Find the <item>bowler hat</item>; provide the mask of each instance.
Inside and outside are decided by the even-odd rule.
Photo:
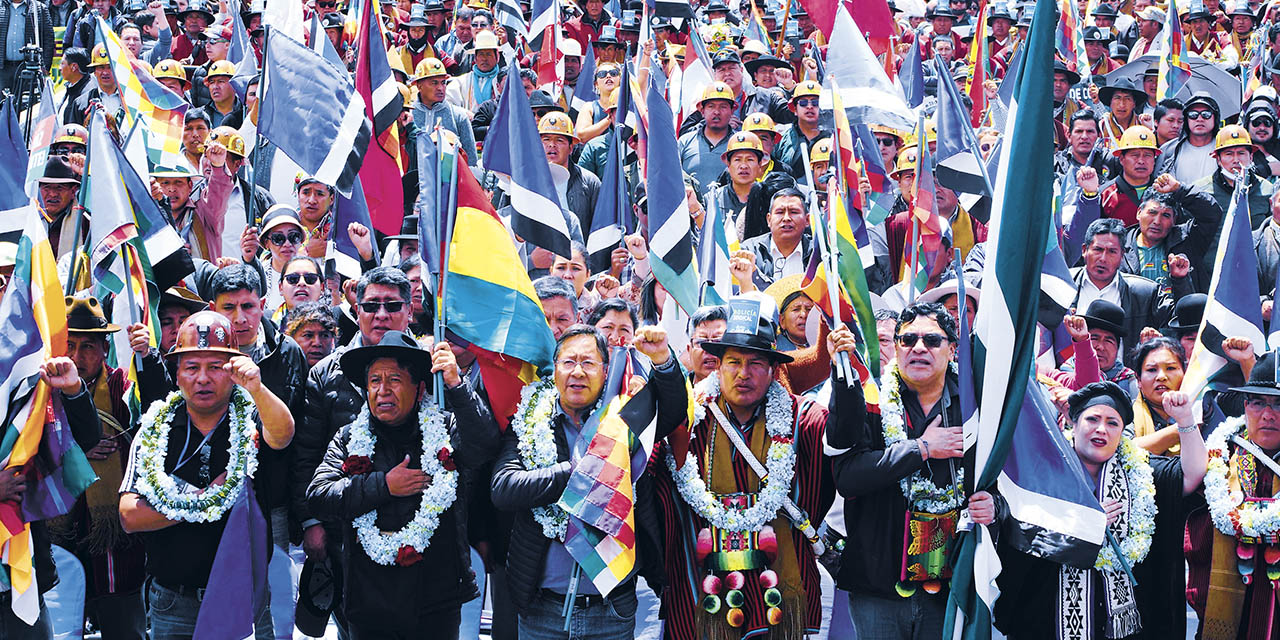
[[[1127,333],[1124,327],[1125,312],[1119,305],[1103,299],[1095,299],[1089,306],[1083,315],[1090,329],[1100,329],[1113,333],[1119,338],[1125,338]]]
[[[728,303],[729,316],[725,332],[719,340],[705,342],[702,347],[711,354],[722,357],[728,348],[735,348],[765,354],[777,363],[787,363],[793,361],[792,357],[776,350],[776,339],[778,328],[778,310],[775,301],[770,297],[758,292],[734,297]]]
[[[415,372],[419,380],[427,382],[428,387],[431,383],[430,376],[431,361],[429,353],[421,348],[411,335],[400,331],[388,331],[377,345],[363,346],[350,349],[343,353],[339,361],[343,375],[352,383],[362,388],[366,386],[368,368],[373,361],[379,358],[396,358],[409,363],[411,371]]]

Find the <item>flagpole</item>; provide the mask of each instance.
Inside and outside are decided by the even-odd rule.
[[[132,284],[132,267],[128,251],[126,246],[121,246],[119,250],[123,263],[125,274],[125,281],[124,286],[126,293],[126,298],[130,313],[130,324],[136,324],[141,320],[136,316],[137,310]],[[135,350],[132,354],[137,370],[142,372],[143,368],[141,357]]]
[[[774,46],[775,54],[782,54],[782,47],[785,42],[786,34],[786,28],[790,19],[790,12],[792,0],[786,0],[784,8],[784,15],[783,20],[777,41]]]
[[[913,303],[916,297],[915,282],[915,276],[918,266],[920,249],[919,245],[920,227],[919,219],[913,213],[912,218],[912,258],[907,278],[909,287],[908,304]]]
[[[76,217],[75,232],[72,240],[73,248],[71,255],[71,262],[68,279],[65,285],[65,295],[69,296],[74,292],[74,288],[79,272],[79,256],[82,250],[80,237],[84,230],[84,205],[87,198],[87,191],[85,184],[90,172],[90,165],[92,136],[87,136],[85,144],[86,148],[85,153],[84,171],[81,177],[81,187],[78,194],[77,203],[72,210]],[[90,119],[99,107],[93,106],[89,109]],[[85,238],[86,245],[89,238]]]
[[[441,260],[440,286],[436,296],[436,305],[434,337],[437,345],[445,340],[446,319],[445,315],[444,292],[447,279],[447,270],[454,227],[453,223],[457,205],[458,172],[463,169],[459,167],[460,151],[455,148],[451,177],[449,205],[445,212],[445,244]],[[438,372],[434,374],[433,394],[439,408],[443,408],[444,402],[443,373]]]
[[[827,273],[828,294],[832,302],[832,306],[834,322],[833,331],[845,325],[840,315],[838,276],[839,277],[837,238],[837,223],[834,209],[830,201],[832,197],[846,198],[848,186],[844,178],[845,168],[839,142],[839,135],[837,131],[832,138],[832,152],[835,157],[835,177],[837,189],[835,195],[828,192],[827,241],[827,252],[824,258],[828,260]],[[837,359],[847,386],[851,386],[853,382],[853,370],[846,352],[841,352]],[[851,326],[856,324],[856,317],[851,319]],[[833,85],[833,91],[838,90],[837,86]]]
[[[822,260],[825,265],[829,300],[832,310],[832,321],[831,330],[836,331],[844,326],[840,316],[840,300],[838,287],[835,280],[838,276],[834,246],[827,242],[824,247],[823,230],[814,228],[815,240],[820,244],[819,250],[824,252]],[[801,142],[804,161],[805,177],[811,188],[807,204],[811,219],[816,208],[817,188],[810,161],[810,149],[807,142]],[[851,385],[854,378],[847,353],[841,351],[836,357],[835,363],[839,377],[843,378],[847,385]],[[830,215],[828,216],[828,233],[835,231]],[[779,314],[784,310],[779,309]],[[829,235],[827,241],[831,240]]]
[[[703,275],[699,301],[700,305],[706,304],[706,298],[708,290],[713,288],[715,283],[714,264],[714,252],[716,248],[715,228],[714,224],[718,216],[718,207],[715,203],[716,198],[712,197],[709,202],[712,206],[704,207],[704,219],[701,231],[699,250],[700,258],[700,271]]]

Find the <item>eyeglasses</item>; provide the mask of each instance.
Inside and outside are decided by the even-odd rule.
[[[582,360],[580,361],[566,358],[556,361],[556,368],[562,372],[567,373],[573,372],[576,368],[581,367],[584,373],[592,374],[600,371],[603,365],[600,361],[592,360]]]
[[[1274,127],[1275,123],[1272,119],[1268,118],[1256,118],[1251,120],[1249,124],[1254,127]]]
[[[316,5],[320,8],[334,8],[337,6],[337,2],[317,2]]]
[[[616,68],[611,68],[607,69],[598,70],[594,73],[596,78],[603,78],[612,76],[615,77],[620,76],[620,70]]]
[[[396,300],[394,301],[378,301],[362,302],[358,305],[364,313],[372,314],[377,313],[380,308],[384,309],[389,313],[399,313],[405,304],[405,301]]]
[[[1255,396],[1249,397],[1246,401],[1246,407],[1252,410],[1259,411],[1269,408],[1274,411],[1280,411],[1280,397],[1273,396],[1264,398]]]
[[[896,336],[896,340],[904,347],[909,349],[914,347],[918,341],[922,340],[926,348],[936,349],[949,340],[945,335],[929,333],[925,334],[909,333],[905,333]]]
[[[300,245],[303,241],[304,237],[302,233],[297,231],[287,233],[279,232],[275,232],[268,235],[268,240],[275,245],[282,246],[286,244]]]
[[[1197,110],[1193,111],[1189,111],[1185,112],[1185,117],[1190,120],[1207,119],[1212,119],[1214,116],[1213,112],[1209,110]]]
[[[284,275],[284,280],[290,285],[297,285],[301,279],[303,281],[308,285],[313,285],[319,282],[320,277],[319,274],[313,273],[292,273]]]
[[[897,145],[897,139],[890,137],[887,136],[883,137],[877,137],[880,146],[885,147],[891,147]]]
[[[799,107],[819,106],[819,98],[815,97],[806,97],[804,98],[799,98],[795,99],[795,104]]]

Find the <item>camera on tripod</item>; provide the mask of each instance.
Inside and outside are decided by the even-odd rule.
[[[20,49],[23,56],[23,60],[24,70],[31,69],[39,73],[41,69],[41,51],[40,47],[34,44],[27,44]]]

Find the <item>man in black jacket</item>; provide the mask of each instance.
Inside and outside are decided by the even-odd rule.
[[[259,367],[263,384],[287,406],[295,424],[300,423],[302,415],[303,386],[308,370],[305,354],[296,342],[279,330],[275,323],[264,315],[264,305],[260,273],[249,264],[237,263],[217,270],[210,279],[209,294],[212,300],[210,307],[230,321],[241,351]],[[295,449],[291,447],[261,453],[258,476],[262,484],[262,496],[269,510],[263,515],[271,519],[273,542],[285,555],[291,538],[296,539],[300,529],[296,520],[289,517],[291,474]],[[286,581],[272,580],[271,589],[290,590],[291,586]],[[275,619],[287,620],[290,612],[272,611]]]
[[[492,500],[496,508],[516,512],[507,559],[507,575],[513,601],[519,613],[520,638],[569,637],[563,612],[569,603],[568,622],[576,637],[622,638],[634,636],[637,603],[634,578],[630,576],[602,595],[564,546],[555,521],[566,517],[554,506],[564,491],[579,460],[570,453],[603,390],[610,356],[604,337],[592,327],[577,324],[558,339],[555,355],[554,387],[541,382],[527,403],[531,410],[515,417],[505,434],[492,479]],[[661,440],[683,421],[688,398],[682,372],[670,350],[664,329],[649,325],[638,330],[633,344],[655,365],[649,382],[656,395],[656,437]],[[663,583],[661,533],[651,486],[642,476],[635,494],[636,568],[656,590]],[[543,458],[531,452],[530,443],[554,441],[554,454]]]
[[[1124,257],[1121,270],[1126,273],[1144,276],[1157,282],[1165,292],[1172,294],[1174,277],[1189,279],[1191,290],[1206,293],[1212,276],[1213,256],[1210,249],[1215,243],[1224,213],[1206,192],[1179,184],[1169,173],[1159,177],[1146,193],[1137,213],[1138,225],[1127,230]],[[1184,274],[1184,267],[1190,270]]]
[[[31,626],[15,615],[12,604],[12,586],[0,593],[0,636],[6,640],[43,640],[52,637],[48,613],[42,595],[58,584],[58,574],[53,561],[48,531],[45,521],[31,522],[32,565],[34,569],[36,585],[41,593],[39,616]],[[41,367],[41,378],[58,391],[73,439],[82,450],[89,451],[97,445],[101,436],[101,427],[91,394],[82,381],[73,361],[65,356],[48,359]],[[0,469],[0,501],[7,502],[20,501],[25,493],[28,472],[34,473],[35,459],[23,467]]]
[[[341,428],[354,422],[365,400],[355,385],[347,379],[340,366],[340,358],[345,351],[355,347],[378,344],[389,331],[407,331],[410,315],[411,285],[406,275],[396,267],[384,266],[365,271],[356,285],[356,311],[359,333],[351,344],[344,345],[312,367],[306,379],[303,418],[298,424],[293,481],[293,515],[303,528],[303,547],[308,557],[322,558],[330,552],[336,552],[341,541],[338,523],[323,522],[312,514],[307,502],[308,487],[334,436]],[[345,615],[337,617],[341,625],[345,625]]]
[[[364,388],[367,403],[356,422],[343,428],[333,440],[308,489],[308,502],[315,514],[343,524],[343,562],[347,584],[343,605],[352,638],[418,638],[428,628],[432,638],[458,638],[462,604],[479,595],[471,568],[467,531],[467,493],[472,484],[465,479],[497,454],[501,435],[491,412],[463,379],[450,345],[438,342],[428,355],[408,334],[390,330],[378,344],[347,350],[339,360],[344,375]],[[446,407],[423,407],[435,372],[444,383]],[[424,504],[440,510],[432,526],[415,517]]]
[[[43,2],[36,0],[10,0],[0,4],[0,92],[16,90],[19,73],[24,63],[24,53],[21,49],[15,50],[8,46],[7,39],[11,22],[20,20],[24,25],[22,46],[36,45],[39,49],[38,59],[40,72],[47,74],[51,68],[56,44],[54,37],[53,26],[48,9]]]
[[[1092,222],[1086,230],[1083,250],[1085,266],[1071,269],[1073,279],[1077,286],[1077,293],[1071,307],[1086,310],[1095,299],[1104,299],[1120,306],[1125,312],[1124,325],[1125,335],[1138,337],[1144,327],[1162,327],[1168,322],[1177,299],[1192,292],[1188,276],[1189,262],[1185,256],[1175,256],[1170,261],[1171,293],[1164,293],[1155,282],[1145,277],[1121,272],[1120,268],[1125,254],[1125,229],[1117,219],[1103,218]]]

